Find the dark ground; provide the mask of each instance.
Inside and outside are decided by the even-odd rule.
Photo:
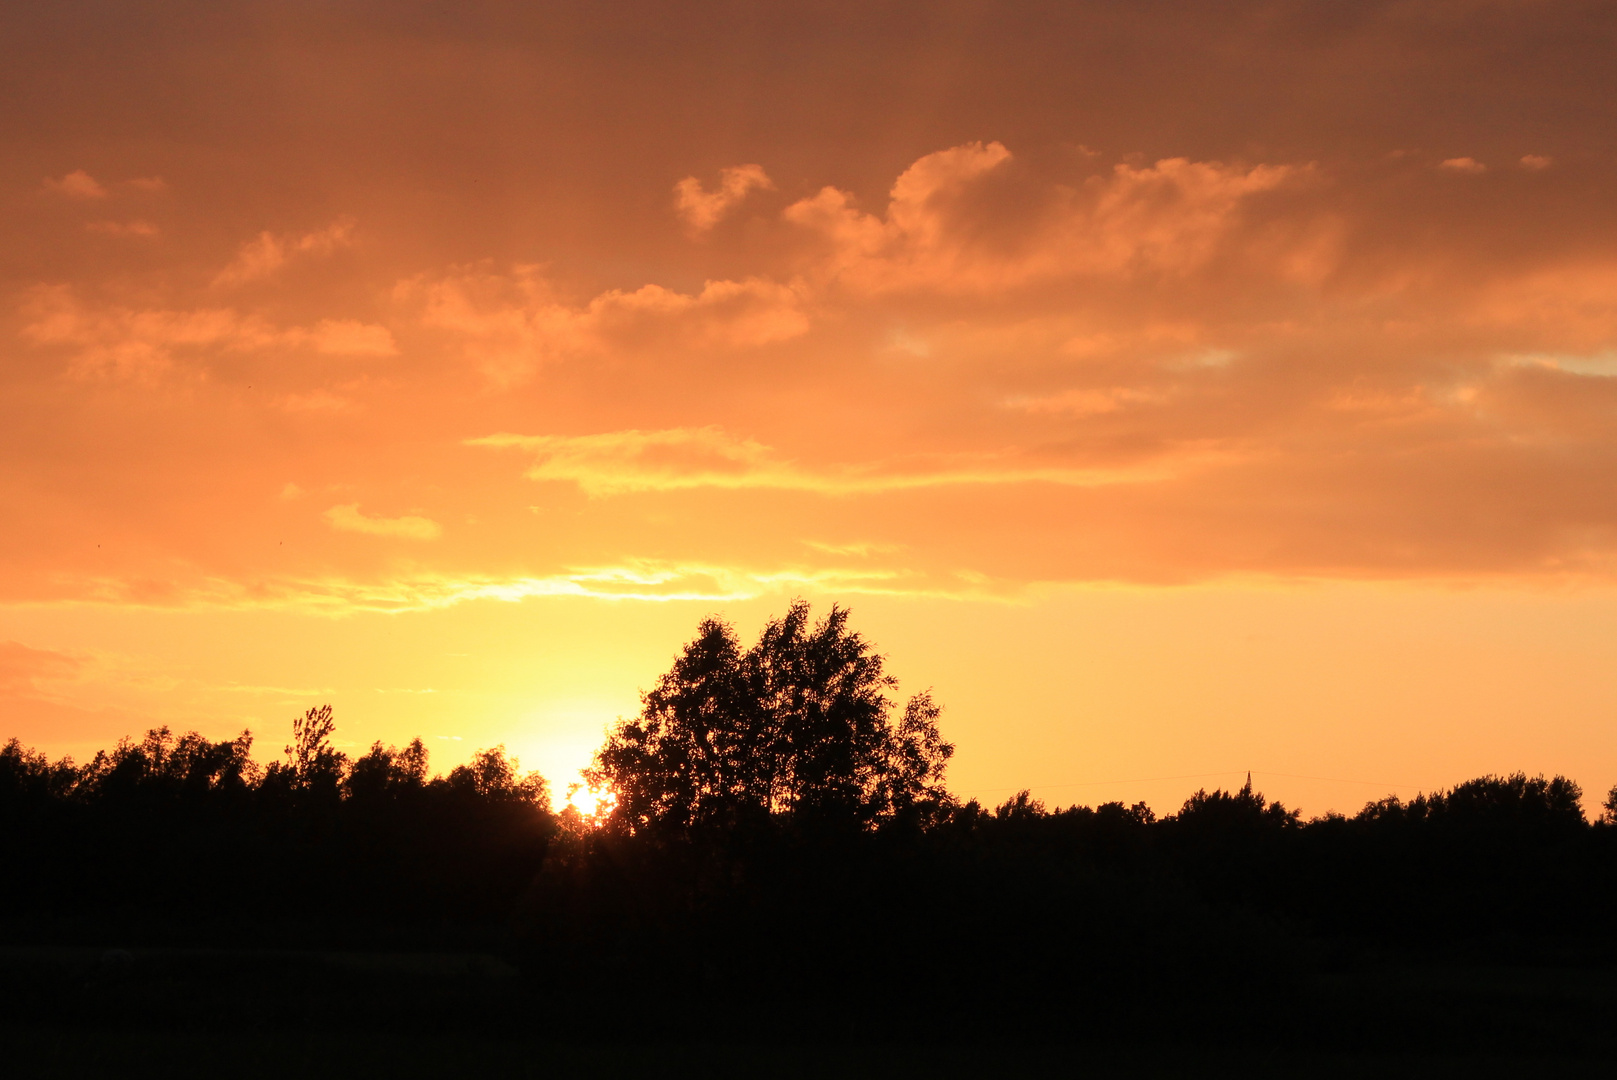
[[[1099,1028],[1077,1015],[1032,1037],[1011,1032],[933,1031],[922,1037],[884,1028],[884,1017],[844,1018],[843,1030],[807,1031],[799,1016],[786,1037],[734,1015],[683,1017],[684,1033],[657,1022],[660,988],[595,1002],[491,952],[404,952],[170,948],[118,949],[35,947],[0,951],[6,1019],[0,1026],[7,1076],[110,1076],[152,1072],[173,1076],[488,1076],[929,1077],[1025,1075],[1119,1076],[1523,1077],[1594,1073],[1613,1062],[1617,983],[1607,969],[1385,965],[1311,975],[1288,995],[1308,997],[1305,1010],[1278,1009],[1273,1023],[1222,1033],[1173,1007],[1164,1012],[1143,1001],[1133,1030]],[[953,995],[991,997],[1004,987],[949,987]]]

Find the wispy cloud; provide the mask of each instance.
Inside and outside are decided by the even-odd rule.
[[[354,219],[344,217],[322,229],[300,235],[276,234],[266,230],[253,239],[243,244],[235,258],[214,278],[214,285],[222,287],[240,285],[272,276],[294,259],[303,256],[324,256],[352,244],[352,236],[356,223]]]
[[[910,457],[899,460],[812,468],[780,457],[770,446],[711,427],[645,431],[629,430],[581,436],[531,436],[500,434],[468,440],[468,445],[518,449],[534,454],[538,461],[525,473],[532,480],[572,482],[592,496],[702,488],[791,490],[830,495],[852,495],[946,486],[1039,483],[1085,486],[1160,480],[1181,470],[1190,462],[1183,460],[1107,468],[1066,467],[1029,462],[1024,455],[971,453]],[[1197,454],[1199,464],[1210,455]]]
[[[454,333],[463,343],[465,354],[496,382],[507,385],[524,382],[545,366],[575,359],[678,349],[744,350],[799,337],[810,327],[801,297],[792,286],[759,278],[707,281],[697,294],[683,293],[653,284],[632,291],[609,290],[578,306],[560,299],[537,267],[519,267],[506,274],[484,267],[464,267],[440,278],[416,278],[401,284],[395,294],[401,301],[416,305],[426,326]]]
[[[393,355],[397,349],[387,328],[351,320],[323,319],[311,326],[278,327],[257,315],[226,307],[180,309],[98,305],[86,302],[69,286],[39,286],[24,294],[22,337],[36,344],[69,347],[73,352],[72,372],[81,376],[104,375],[150,379],[168,370],[180,355],[259,351],[275,347],[311,349],[317,353],[369,357]]]
[[[71,678],[81,667],[81,659],[68,654],[46,649],[33,648],[14,641],[0,642],[0,692],[11,694],[32,691],[40,681]]]
[[[366,515],[361,512],[357,503],[334,506],[326,511],[323,516],[335,530],[379,536],[424,540],[433,540],[441,535],[442,529],[437,522],[422,516],[408,515],[392,518]]]
[[[152,223],[140,220],[134,220],[126,222],[108,221],[87,222],[85,226],[86,231],[96,234],[117,237],[153,238],[160,235],[160,229]]]

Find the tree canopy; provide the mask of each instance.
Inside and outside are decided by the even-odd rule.
[[[617,798],[608,823],[625,831],[686,830],[768,815],[865,827],[950,802],[941,780],[954,746],[941,738],[936,722],[941,710],[925,692],[913,696],[894,719],[896,679],[884,672],[884,660],[848,623],[848,610],[835,605],[821,621],[811,624],[808,603],[796,601],[783,617],[770,621],[753,647],[745,650],[731,625],[709,618],[652,690],[644,695],[640,716],[617,724],[585,775],[592,786],[610,789]]]

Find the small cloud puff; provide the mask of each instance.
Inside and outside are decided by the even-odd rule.
[[[168,183],[160,176],[153,176],[128,179],[125,183],[130,187],[138,191],[151,194],[159,194],[166,193],[168,189]]]
[[[149,238],[158,236],[161,230],[155,225],[147,221],[135,220],[127,222],[105,221],[90,222],[85,225],[86,231],[99,235],[118,237],[126,237]]]
[[[360,512],[358,504],[352,503],[332,507],[322,515],[334,530],[372,535],[423,540],[436,539],[441,533],[441,527],[437,522],[424,517],[409,515],[393,518],[367,516]]]
[[[1447,159],[1442,162],[1440,167],[1455,172],[1474,174],[1479,174],[1487,171],[1487,167],[1473,158],[1466,156]]]
[[[294,413],[332,413],[347,411],[353,403],[339,395],[323,389],[317,389],[309,392],[283,395],[275,400],[274,404],[283,409]]]
[[[294,258],[301,255],[323,256],[351,245],[355,220],[344,217],[325,228],[296,237],[282,236],[266,231],[242,246],[235,259],[218,274],[212,283],[216,286],[233,286],[271,276]]]
[[[1532,154],[1527,154],[1520,157],[1520,165],[1530,171],[1541,171],[1549,168],[1553,163],[1553,159],[1547,156]]]
[[[696,177],[690,176],[679,181],[674,187],[676,209],[682,219],[693,233],[703,233],[710,229],[732,208],[741,202],[750,191],[757,189],[769,190],[775,186],[760,165],[749,164],[722,169],[719,189],[708,192]]]
[[[31,648],[15,641],[0,642],[0,692],[11,694],[33,690],[39,680],[69,678],[80,668],[80,660],[67,654],[51,650]]]
[[[107,197],[108,193],[105,187],[82,169],[73,171],[58,179],[49,178],[44,182],[47,189],[73,198],[88,199],[99,199]]]
[[[307,330],[288,331],[289,339],[308,344],[317,352],[329,355],[385,357],[396,355],[397,349],[392,333],[384,326],[362,323],[355,320],[323,319]]]

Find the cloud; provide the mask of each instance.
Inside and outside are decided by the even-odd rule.
[[[1610,261],[1578,261],[1502,274],[1471,292],[1459,317],[1443,330],[1475,330],[1488,335],[1492,353],[1506,351],[1581,352],[1596,351],[1617,341],[1617,259]]]
[[[290,261],[301,256],[325,256],[352,244],[352,235],[356,222],[351,218],[343,217],[324,229],[297,236],[279,235],[266,231],[241,246],[235,259],[216,276],[213,283],[218,287],[235,286],[273,276]]]
[[[40,681],[69,678],[76,674],[82,664],[78,658],[56,651],[32,648],[15,641],[0,642],[0,692],[8,695],[33,692]]]
[[[150,238],[160,235],[160,229],[152,223],[139,220],[133,220],[127,222],[105,221],[90,222],[85,225],[86,231],[97,234],[118,237],[131,237]]]
[[[1440,168],[1460,173],[1479,174],[1487,171],[1487,166],[1468,156],[1447,159],[1441,162]]]
[[[250,350],[266,348],[280,340],[276,331],[260,319],[223,308],[181,310],[139,309],[117,306],[96,308],[83,304],[68,286],[40,286],[25,297],[23,337],[39,345],[71,346],[75,351],[72,369],[78,375],[104,374],[135,378],[151,378],[170,368],[177,352],[204,349]]]
[[[328,355],[385,356],[397,351],[387,328],[347,320],[321,320],[311,327],[277,327],[258,316],[223,307],[187,309],[133,308],[119,305],[95,306],[83,302],[71,287],[37,286],[24,295],[22,337],[35,344],[72,349],[71,371],[80,377],[105,376],[150,380],[171,369],[179,356],[261,351],[272,348],[305,348]]]
[[[1562,221],[1550,213],[1569,190],[1553,183],[1507,214],[1478,211],[1513,196],[1511,186],[1465,183],[1419,155],[1344,165],[1167,158],[1118,163],[983,142],[943,148],[887,172],[889,198],[874,208],[830,187],[739,234],[716,233],[699,249],[680,247],[607,265],[452,264],[399,278],[387,317],[348,319],[333,304],[375,287],[355,264],[341,281],[291,281],[263,304],[186,287],[183,272],[30,289],[14,326],[80,380],[39,381],[58,402],[54,432],[33,436],[17,396],[8,451],[43,526],[0,581],[12,598],[82,596],[123,604],[411,605],[522,595],[730,596],[843,565],[878,575],[835,587],[1008,593],[1044,582],[1202,580],[1230,575],[1358,577],[1617,576],[1617,458],[1610,450],[1617,413],[1617,268],[1598,216]],[[322,500],[387,489],[407,475],[433,509],[395,518],[334,506],[315,536],[297,523]],[[162,395],[86,383],[86,376],[146,377],[173,369]],[[409,361],[357,372],[327,359],[397,356]],[[105,462],[106,489],[69,475],[85,461]],[[274,498],[291,475],[309,490],[299,501]],[[186,423],[159,429],[161,408],[179,405]],[[502,455],[453,449],[469,435]],[[154,253],[180,258],[178,233]]]
[[[384,357],[396,355],[398,350],[391,332],[383,326],[342,319],[322,319],[308,329],[292,328],[283,332],[289,342],[306,343],[319,353],[330,355],[369,357]]]
[[[1527,154],[1520,157],[1520,165],[1530,171],[1542,171],[1551,167],[1553,163],[1553,159],[1547,156],[1532,154]]]
[[[814,550],[832,555],[867,558],[878,555],[892,554],[902,550],[903,545],[888,543],[864,542],[834,543],[812,540],[803,540],[804,544]]]
[[[966,144],[922,157],[896,180],[883,217],[859,211],[851,194],[829,187],[786,208],[785,219],[822,237],[827,244],[809,277],[866,293],[922,289],[948,293],[993,293],[1054,279],[1090,276],[1182,275],[1205,265],[1235,230],[1243,205],[1251,198],[1297,181],[1310,170],[1289,166],[1258,165],[1248,168],[1171,157],[1144,168],[1124,163],[1077,186],[1041,185],[1004,173],[1013,156],[1000,142]]]
[[[125,182],[129,187],[146,194],[162,194],[168,192],[169,186],[161,176],[131,178]]]
[[[722,169],[719,188],[711,192],[706,191],[698,178],[690,176],[678,181],[674,187],[676,211],[691,231],[698,234],[708,231],[752,190],[770,190],[775,186],[762,167],[755,163]]]
[[[70,172],[58,179],[46,179],[45,184],[46,188],[66,196],[79,199],[105,199],[108,194],[106,188],[83,169]]]
[[[547,573],[495,573],[451,570],[363,576],[319,575],[259,576],[249,583],[225,576],[193,579],[159,592],[138,590],[128,581],[103,578],[66,582],[76,602],[165,609],[286,610],[328,615],[374,612],[432,611],[480,601],[515,603],[535,598],[568,597],[604,600],[666,602],[689,601],[728,602],[770,594],[789,594],[806,588],[831,592],[894,595],[1008,595],[1006,583],[974,581],[948,574],[946,581],[919,569],[892,566],[826,567],[798,560],[773,561],[759,565],[630,557],[617,562],[586,562]]]
[[[1082,416],[1114,413],[1132,404],[1158,402],[1162,400],[1162,395],[1124,386],[1100,388],[1074,388],[1043,396],[1015,397],[1004,402],[1007,407],[1033,413],[1049,413]]]
[[[666,492],[701,488],[799,491],[827,495],[855,495],[952,486],[1042,483],[1077,486],[1150,481],[1205,463],[1204,455],[1187,455],[1174,462],[1162,460],[1119,467],[1074,467],[1042,462],[1017,452],[911,455],[900,459],[814,468],[781,458],[771,447],[712,427],[644,431],[628,430],[581,436],[531,436],[500,434],[468,440],[467,445],[519,449],[536,455],[538,461],[525,473],[530,480],[576,483],[587,495],[601,497],[640,492]]]
[[[332,527],[339,531],[360,533],[370,535],[425,540],[437,539],[443,530],[438,523],[425,517],[410,515],[395,518],[375,517],[362,514],[357,503],[333,506],[322,515]]]
[[[463,268],[437,279],[417,278],[401,284],[395,295],[417,305],[424,325],[454,333],[464,342],[463,349],[494,380],[505,385],[524,381],[544,366],[576,358],[653,351],[662,355],[671,349],[748,349],[801,336],[810,326],[801,298],[793,287],[761,278],[707,281],[697,294],[681,293],[653,284],[632,291],[609,290],[578,306],[562,301],[536,267],[518,267],[506,275],[484,268]]]
[[[290,413],[335,413],[347,411],[353,407],[353,401],[329,390],[317,389],[306,392],[281,395],[272,400],[278,407]]]

